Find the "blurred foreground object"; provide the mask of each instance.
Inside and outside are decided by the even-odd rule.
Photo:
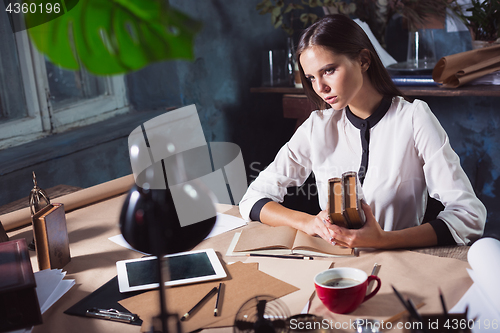
[[[6,242],[0,244],[0,332],[5,332],[17,329],[26,328],[43,323],[37,295],[35,290],[36,284],[25,239],[20,239]]]
[[[65,69],[76,70],[84,66],[91,74],[102,75],[114,75],[134,71],[154,62],[172,59],[193,59],[193,40],[196,33],[200,28],[200,24],[179,11],[169,6],[168,1],[160,0],[129,0],[125,1],[113,0],[104,1],[98,0],[80,0],[74,5],[74,0],[70,2],[73,7],[64,14],[52,19],[46,17],[54,14],[46,12],[29,12],[25,14],[26,25],[31,39],[40,53],[44,54],[51,62]],[[42,5],[47,0],[28,0],[29,4]]]

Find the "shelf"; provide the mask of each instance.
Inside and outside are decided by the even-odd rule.
[[[415,86],[401,87],[400,85],[400,90],[408,96],[426,96],[449,97],[469,96],[480,97],[500,97],[500,86],[491,86],[480,85],[476,86],[467,86],[456,88],[427,87],[423,86],[419,87]]]
[[[448,88],[419,86],[399,86],[399,89],[408,96],[426,96],[449,97],[465,96],[488,97],[500,97],[500,86],[487,85],[489,86],[482,85],[480,86],[467,86],[456,88]],[[304,90],[302,88],[286,87],[258,87],[249,89],[253,93],[268,93],[291,94],[304,94]]]

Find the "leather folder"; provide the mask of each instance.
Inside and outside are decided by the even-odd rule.
[[[39,269],[59,269],[64,267],[71,260],[68,235],[65,216],[64,205],[59,203],[50,204],[34,214],[32,218],[35,243]]]

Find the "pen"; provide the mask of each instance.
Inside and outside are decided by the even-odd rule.
[[[181,318],[180,320],[183,321],[187,319],[195,310],[207,300],[217,291],[217,287],[213,287],[205,296],[186,313]]]
[[[392,287],[395,293],[410,315],[412,317],[416,320],[422,323],[423,332],[428,333],[428,330],[424,324],[423,319],[419,313],[418,312],[416,307],[411,299],[409,299],[406,301],[396,288],[393,285]]]
[[[375,263],[371,273],[371,275],[377,276],[380,270],[381,267],[382,266],[376,263]],[[367,295],[370,294],[373,287],[375,281],[373,280],[368,284],[366,293]]]
[[[411,311],[411,313],[413,313],[414,318],[418,319],[416,320],[422,323],[422,328],[424,333],[429,333],[429,329],[428,328],[425,324],[423,319],[412,300],[409,297],[408,299],[408,303],[410,307]]]
[[[410,308],[410,314],[416,319],[421,322],[423,322],[423,319],[419,313],[415,305],[412,300],[408,298],[408,304]],[[424,330],[425,332],[425,327]]]
[[[403,297],[399,292],[393,285],[392,288],[393,289],[395,293],[398,298],[410,315],[411,315],[411,309],[409,308],[409,304],[405,301]]]
[[[214,316],[217,316],[218,314],[220,302],[221,290],[224,284],[221,282],[219,285],[217,295],[215,307],[214,312]]]
[[[285,259],[297,259],[307,260],[311,260],[315,259],[313,257],[297,255],[279,255],[267,254],[249,253],[251,254],[247,254],[247,256],[262,257],[282,258]]]

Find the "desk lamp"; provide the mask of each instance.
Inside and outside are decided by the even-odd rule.
[[[164,255],[190,250],[207,236],[214,226],[216,219],[216,214],[213,197],[208,189],[200,182],[192,180],[187,183],[182,161],[182,152],[154,163],[142,171],[136,178],[136,183],[126,197],[121,213],[119,223],[122,234],[126,241],[135,249],[155,255],[158,259],[158,274],[157,278],[160,283],[160,317],[162,328],[164,333],[168,332],[168,324],[169,318],[175,317],[177,330],[181,332],[178,314],[169,314],[166,309],[164,281],[168,280],[168,264]],[[203,212],[204,220],[186,223],[184,214],[180,217],[178,211],[179,205],[183,205],[182,209],[184,212],[186,207],[195,212]],[[141,154],[137,152],[137,154],[131,154],[131,162]]]

